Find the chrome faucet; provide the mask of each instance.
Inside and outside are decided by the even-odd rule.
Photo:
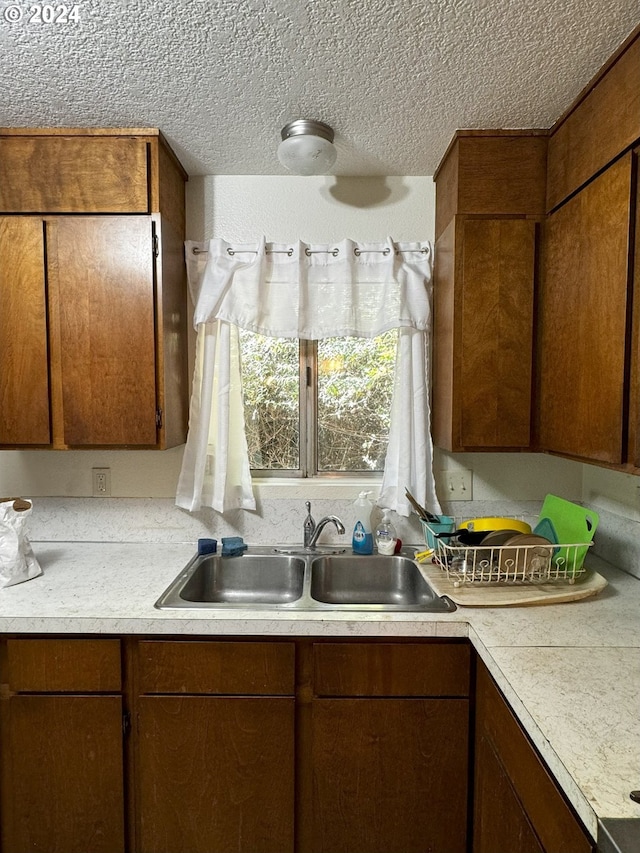
[[[344,534],[345,530],[344,524],[342,522],[337,516],[329,515],[321,519],[315,527],[306,547],[307,547],[311,550],[315,549],[316,544],[320,534],[326,525],[330,522],[334,524],[339,534]]]

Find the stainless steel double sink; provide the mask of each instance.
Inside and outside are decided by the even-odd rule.
[[[287,553],[280,553],[273,547],[253,547],[241,556],[225,557],[217,554],[194,557],[159,598],[155,605],[159,609],[186,608],[314,611],[325,610],[453,612],[456,606],[447,598],[436,595],[410,556],[405,554],[390,556],[374,555],[366,556],[340,552],[336,549],[329,552],[287,549]]]

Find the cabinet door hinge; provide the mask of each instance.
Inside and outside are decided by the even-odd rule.
[[[162,426],[162,409],[157,407],[156,412],[156,428],[161,430]]]
[[[154,258],[158,258],[159,256],[159,242],[157,234],[154,233],[152,239],[153,250],[153,254]]]
[[[131,715],[129,711],[124,711],[122,718],[122,726],[123,736],[126,737],[130,734],[131,730]]]

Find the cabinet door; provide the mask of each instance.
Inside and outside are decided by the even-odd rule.
[[[638,160],[640,156],[640,149],[636,149],[634,153],[634,173],[635,177],[633,190],[635,195],[635,231],[633,235],[634,255],[634,267],[632,275],[634,284],[631,335],[630,385],[629,392],[629,427],[627,460],[636,468],[640,470],[640,176]]]
[[[539,309],[539,441],[542,449],[601,462],[618,463],[623,462],[623,439],[625,427],[626,351],[631,181],[631,154],[618,161],[548,218],[545,236],[543,272]]]
[[[68,696],[14,695],[3,703],[2,813],[3,817],[2,853],[117,853],[124,850],[124,807],[121,697],[115,696]]]
[[[310,838],[306,839],[304,848],[319,853],[462,853],[466,850],[468,717],[467,702],[461,699],[319,699],[312,702],[310,767],[313,779],[308,799],[303,805],[304,821],[310,823]]]
[[[562,120],[556,123],[549,137],[547,167],[547,210],[556,207],[573,192],[612,161],[640,137],[640,38],[635,38],[616,59],[613,63],[607,62],[608,68],[595,85],[591,84],[577,103]]]
[[[462,256],[463,286],[459,351],[460,446],[491,448],[529,447],[531,423],[533,312],[536,236],[536,223],[528,220],[468,220],[463,223]]]
[[[232,851],[251,853],[286,853],[294,850],[294,698],[277,697],[145,696],[140,699],[137,723],[136,848],[144,853],[224,853]]]
[[[451,450],[527,448],[530,444],[533,349],[533,307],[536,258],[536,221],[521,219],[476,219],[456,217],[440,237],[436,246],[436,269],[434,293],[434,375],[433,436],[435,445]]]
[[[507,850],[511,853],[545,853],[511,784],[489,741],[481,736],[476,743],[476,770],[474,794],[474,815],[473,822],[474,830],[473,853],[500,853]]]
[[[0,444],[46,445],[50,443],[49,395],[44,233],[42,219],[29,217],[0,217]]]
[[[477,671],[474,836],[474,853],[540,853],[592,853],[595,846],[527,737],[483,664],[479,662]]]
[[[0,211],[5,212],[28,213],[145,213],[149,211],[148,188],[148,144],[144,138],[108,136],[19,135],[0,137]]]
[[[54,398],[54,442],[56,446],[154,446],[156,442],[155,284],[151,218],[143,216],[67,217],[54,220],[48,227],[51,317],[52,321],[52,375]]]

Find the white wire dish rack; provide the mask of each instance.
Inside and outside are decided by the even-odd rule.
[[[533,544],[489,546],[483,547],[481,543],[475,546],[450,544],[443,539],[435,538],[433,561],[443,570],[456,586],[469,583],[536,584],[552,582],[572,583],[585,572],[584,558],[592,543]]]

